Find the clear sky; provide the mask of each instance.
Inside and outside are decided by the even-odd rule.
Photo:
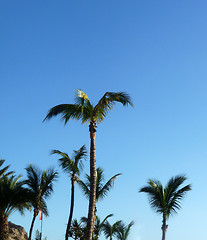
[[[111,223],[121,219],[127,223],[135,221],[129,240],[152,240],[161,239],[161,216],[155,214],[149,205],[147,197],[144,193],[138,193],[139,188],[145,185],[148,178],[158,178],[164,185],[172,175],[185,174],[189,178],[186,183],[192,183],[193,189],[184,199],[182,211],[170,219],[167,235],[167,240],[202,239],[207,235],[206,220],[207,207],[206,203],[207,195],[206,181],[207,163],[207,33],[207,0],[176,0],[172,1],[156,0],[132,0],[128,1],[118,0],[62,0],[28,1],[0,0],[0,87],[1,117],[0,132],[1,136],[0,155],[19,174],[25,175],[25,168],[30,162],[44,169],[54,165],[60,172],[60,177],[55,186],[55,191],[48,203],[50,217],[44,220],[44,235],[50,240],[63,240],[69,212],[70,190],[69,178],[62,173],[57,164],[57,157],[49,155],[52,149],[58,149],[71,155],[74,148],[79,149],[84,143],[89,150],[89,137],[88,126],[71,120],[65,127],[58,117],[44,123],[41,123],[51,107],[61,103],[73,103],[75,90],[79,88],[85,91],[95,105],[106,91],[125,91],[131,95],[135,108],[125,108],[118,104],[102,124],[98,125],[96,142],[97,156],[97,166],[104,168],[106,180],[117,173],[123,173],[116,182],[114,188],[102,202],[98,203],[98,215],[103,219],[107,214],[114,213]],[[76,188],[74,217],[79,218],[87,215],[88,203],[81,193],[80,189]],[[10,220],[24,227],[28,232],[32,218],[32,213],[27,212],[25,216],[14,214]],[[89,161],[86,161],[82,179],[89,169]],[[37,219],[34,230],[38,229],[40,225]]]

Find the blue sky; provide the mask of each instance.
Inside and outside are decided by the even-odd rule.
[[[150,208],[145,194],[138,193],[139,188],[146,184],[148,178],[157,178],[165,184],[170,177],[179,174],[186,174],[189,180],[185,183],[192,183],[193,189],[184,200],[182,210],[169,220],[167,239],[201,239],[207,235],[206,224],[206,198],[207,120],[206,106],[207,98],[207,44],[207,17],[206,12],[207,4],[205,0],[162,1],[121,0],[105,1],[63,1],[1,1],[0,2],[0,35],[1,131],[0,157],[5,159],[17,173],[25,176],[25,168],[30,162],[44,169],[53,166],[60,170],[60,177],[56,185],[54,194],[48,202],[50,217],[44,220],[44,234],[51,240],[63,240],[69,211],[70,189],[69,178],[62,173],[57,164],[57,157],[49,155],[53,148],[72,154],[73,149],[79,149],[84,143],[89,150],[89,137],[88,126],[71,120],[65,127],[58,116],[45,124],[42,121],[51,107],[61,103],[73,103],[75,90],[79,88],[85,91],[94,105],[106,91],[125,91],[131,95],[135,108],[125,108],[117,104],[113,112],[109,113],[104,122],[98,126],[96,142],[97,154],[97,166],[104,167],[106,179],[119,172],[123,173],[116,182],[114,188],[104,200],[98,204],[98,215],[103,219],[107,214],[114,213],[111,222],[122,219],[127,223],[135,221],[129,240],[148,240],[161,238],[161,216],[156,215]],[[74,217],[79,218],[87,214],[88,203],[77,187]],[[28,232],[33,215],[27,212],[24,217],[17,213],[12,216],[10,220],[25,227]],[[88,171],[89,162],[87,160],[82,178]],[[38,219],[34,229],[40,228]]]

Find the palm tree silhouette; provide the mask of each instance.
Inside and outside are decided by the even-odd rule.
[[[30,165],[26,168],[27,174],[27,180],[24,182],[27,184],[31,194],[32,198],[31,202],[33,209],[33,216],[32,221],[29,232],[29,240],[31,240],[34,223],[37,216],[40,210],[42,210],[42,213],[46,216],[48,216],[48,211],[46,201],[51,195],[53,191],[53,189],[54,181],[57,179],[58,175],[57,171],[53,169],[49,169],[42,171],[36,167]]]
[[[118,233],[118,228],[122,221],[120,219],[118,222],[117,220],[114,224],[110,224],[107,220],[103,225],[103,232],[107,240],[108,237],[111,240],[112,240],[115,235],[116,237],[117,231]]]
[[[91,240],[93,233],[95,219],[96,193],[96,156],[95,141],[97,124],[101,123],[105,118],[107,114],[114,106],[116,102],[120,103],[124,106],[131,105],[132,107],[132,103],[129,95],[124,92],[106,92],[104,95],[95,106],[92,105],[86,93],[78,89],[76,95],[75,104],[61,104],[54,107],[50,109],[47,115],[44,120],[44,121],[49,119],[59,114],[61,115],[63,120],[64,120],[65,124],[71,119],[81,120],[82,123],[89,123],[90,141],[91,139],[90,148],[90,174],[91,180],[89,204],[88,217],[88,225],[87,230],[88,230],[86,239]]]
[[[161,226],[162,234],[162,240],[165,240],[168,225],[167,224],[167,219],[181,208],[181,201],[186,194],[187,192],[191,190],[191,185],[189,184],[181,188],[180,189],[181,186],[187,178],[183,175],[177,175],[179,176],[172,177],[168,182],[165,188],[162,185],[158,180],[150,180],[149,178],[148,185],[140,189],[139,192],[143,192],[147,193],[149,197],[149,201],[151,206],[157,213],[162,215],[162,228]]]
[[[54,150],[53,149],[52,154],[57,154],[62,157],[59,160],[60,165],[64,172],[68,174],[70,174],[69,175],[71,179],[71,199],[70,212],[67,227],[66,229],[65,240],[68,240],[69,234],[70,229],[72,220],[74,205],[74,189],[75,183],[77,176],[79,176],[82,169],[83,168],[82,159],[85,158],[87,153],[85,145],[83,145],[78,151],[74,151],[74,155],[71,159],[68,155],[68,154],[62,152],[58,150]]]
[[[131,228],[134,224],[134,222],[132,221],[127,225],[124,224],[123,221],[120,221],[117,226],[116,235],[117,239],[120,240],[127,240],[129,236]]]
[[[3,240],[8,240],[9,236],[9,232],[8,219],[15,211],[19,211],[22,214],[24,214],[24,210],[25,208],[30,210],[31,204],[30,205],[31,197],[30,193],[28,189],[24,187],[25,182],[24,181],[20,181],[21,176],[20,175],[16,177],[17,176],[11,175],[13,176],[2,176],[0,179],[0,239]]]
[[[101,200],[106,196],[113,186],[115,181],[120,174],[121,176],[121,173],[117,174],[112,177],[106,182],[105,183],[104,172],[103,174],[104,170],[102,168],[98,167],[96,170],[96,202],[100,201]],[[91,177],[87,174],[85,174],[86,181],[85,182],[79,179],[77,179],[77,183],[78,183],[87,199],[90,197],[90,187]]]

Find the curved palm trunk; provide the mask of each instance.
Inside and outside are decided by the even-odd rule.
[[[71,201],[70,212],[67,226],[66,231],[65,240],[68,240],[69,236],[69,232],[71,225],[73,213],[74,205],[74,192],[75,178],[74,173],[71,178]]]
[[[31,240],[32,234],[33,229],[35,220],[38,214],[38,210],[34,209],[34,212],[32,222],[30,227],[29,236],[28,240]]]
[[[7,217],[0,217],[0,239],[3,240],[8,240],[9,236],[9,232],[8,219]]]
[[[167,215],[163,214],[163,223],[161,228],[162,230],[162,240],[165,240],[166,236],[167,229],[168,225],[166,223],[166,216]]]
[[[88,214],[87,233],[86,240],[92,240],[93,233],[95,220],[95,216],[96,198],[96,153],[95,146],[96,128],[96,123],[94,122],[90,122],[89,128],[90,136],[90,141],[91,139],[90,146],[90,180],[91,178],[90,185],[90,190],[89,205]]]

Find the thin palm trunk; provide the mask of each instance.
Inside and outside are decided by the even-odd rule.
[[[68,222],[66,231],[65,240],[68,240],[69,234],[70,229],[72,220],[74,205],[74,192],[75,178],[74,173],[71,178],[71,201],[70,212]]]
[[[9,236],[9,232],[8,219],[7,217],[0,217],[0,239],[3,240],[8,240]]]
[[[32,222],[30,228],[29,234],[29,238],[27,239],[31,240],[32,234],[33,229],[35,220],[38,214],[38,210],[34,209],[34,212]]]
[[[166,223],[166,216],[167,215],[163,214],[163,222],[161,230],[162,228],[162,240],[165,240],[166,236],[167,229],[168,225]]]
[[[89,126],[90,136],[91,143],[90,144],[90,179],[91,177],[90,186],[90,190],[89,205],[88,216],[87,231],[87,235],[86,240],[92,240],[93,233],[95,221],[95,216],[96,198],[96,153],[95,144],[96,130],[96,126],[95,122],[91,122]]]

